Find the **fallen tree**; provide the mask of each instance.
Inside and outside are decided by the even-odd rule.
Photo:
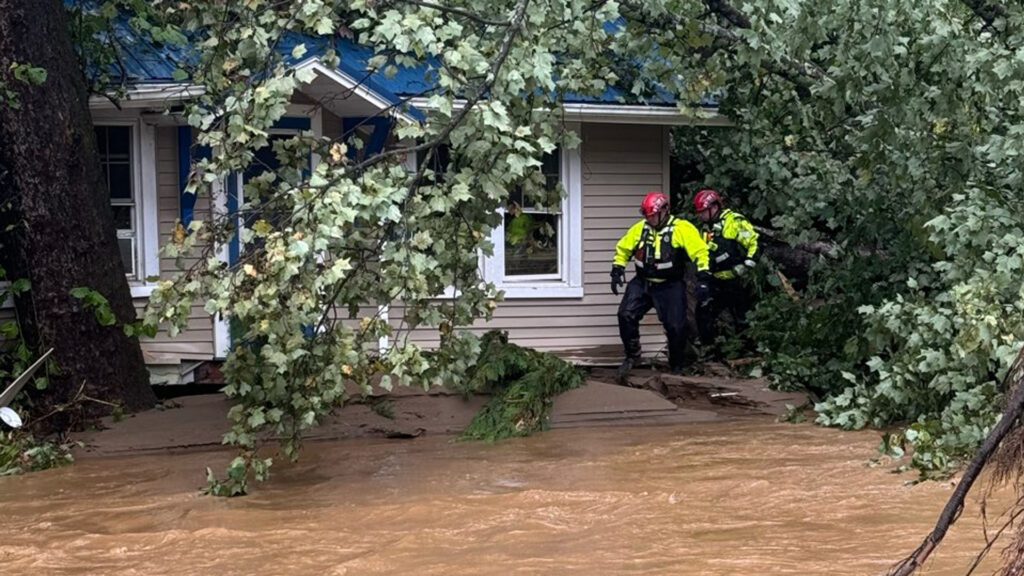
[[[1015,431],[1022,432],[1021,417],[1024,412],[1024,349],[1018,355],[1004,381],[1004,388],[1010,391],[1009,399],[997,423],[964,469],[956,488],[940,514],[933,529],[924,539],[917,549],[892,568],[887,574],[891,576],[909,576],[920,568],[943,539],[949,529],[959,517],[963,509],[965,499],[987,464],[993,460],[1001,462],[998,477],[1006,478],[1012,469],[1016,480],[1020,481],[1023,462],[1020,456],[1024,447],[1024,436],[1019,434],[1011,440],[1006,439]],[[1024,538],[1024,526],[1020,526],[1017,535],[1017,546],[1010,549],[1003,574],[1009,576],[1021,574],[1024,567],[1024,548],[1020,544]]]

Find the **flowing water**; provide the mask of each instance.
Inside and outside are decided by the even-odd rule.
[[[841,433],[812,426],[746,421],[663,427],[565,429],[496,444],[460,443],[438,436],[407,440],[359,439],[308,444],[299,464],[275,464],[273,477],[245,498],[226,499],[198,496],[207,464],[221,471],[231,453],[211,452],[111,458],[82,458],[74,466],[20,477],[0,478],[0,574],[223,575],[680,574],[735,575],[762,574],[876,575],[916,546],[931,527],[952,490],[950,482],[906,486],[912,476],[865,464],[874,455],[877,433]],[[921,573],[928,575],[961,575],[984,542],[978,500],[972,496],[962,517]],[[990,527],[1011,498],[1007,495],[989,501]],[[983,563],[987,575],[998,560],[997,551]]]

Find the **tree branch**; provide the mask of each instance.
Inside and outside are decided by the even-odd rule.
[[[1021,508],[1022,500],[1018,499],[1014,505],[1017,509],[1010,514],[1008,519],[1003,523],[991,538],[988,535],[986,530],[985,538],[986,544],[982,549],[975,557],[964,576],[969,576],[972,574],[1000,537],[1007,529],[1013,527],[1021,516],[1024,515],[1024,508]]]
[[[783,54],[769,56],[764,63],[765,67],[775,74],[785,78],[803,90],[809,90],[816,82],[828,78],[822,69],[813,63],[800,61]],[[739,28],[750,29],[751,25],[748,18],[723,0],[706,0],[709,9],[724,17]],[[738,45],[746,43],[738,34],[726,28],[705,22],[699,22],[699,30],[715,39],[728,45]],[[665,12],[647,18],[643,17],[644,8],[643,4],[634,0],[624,2],[623,5],[635,11],[645,21],[660,20],[659,24],[680,28],[685,25],[682,18],[675,13]]]
[[[401,0],[406,3],[453,14],[467,18],[482,25],[499,26],[505,27],[514,25],[512,21],[499,21],[487,19],[480,15],[466,10],[454,7],[446,6],[423,0]]]
[[[704,2],[710,11],[723,17],[735,26],[740,28],[747,29],[751,28],[751,24],[749,18],[744,14],[729,4],[724,0],[705,0]]]
[[[477,92],[470,98],[459,112],[439,134],[422,148],[432,150],[438,145],[446,141],[453,130],[462,122],[472,109],[490,90],[497,79],[497,75],[510,52],[515,36],[520,30],[524,20],[529,0],[520,0],[510,23],[510,28],[504,39],[498,54],[491,66],[486,80]],[[418,185],[426,170],[428,162],[423,162],[410,183],[410,193]]]
[[[1012,398],[1005,408],[999,421],[994,427],[966,468],[960,481],[941,513],[932,532],[927,536],[914,552],[900,562],[887,573],[888,576],[908,576],[914,573],[925,561],[942,540],[951,525],[955,523],[962,511],[965,498],[990,457],[996,450],[1005,436],[1018,424],[1018,420],[1024,410],[1024,348],[1018,354],[1006,377],[1007,389],[1013,390]]]

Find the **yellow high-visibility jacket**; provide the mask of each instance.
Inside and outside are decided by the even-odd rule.
[[[670,216],[665,225],[660,230],[654,230],[644,219],[631,226],[624,236],[617,242],[613,261],[615,265],[624,266],[633,258],[639,276],[654,282],[682,278],[685,270],[685,263],[687,259],[695,263],[698,271],[709,270],[708,248],[696,227],[687,220]]]
[[[732,269],[737,265],[742,264],[746,259],[755,260],[758,255],[758,235],[751,224],[744,216],[726,208],[722,213],[719,219],[703,230],[703,238],[708,245],[711,270],[716,278],[730,279],[736,276]]]

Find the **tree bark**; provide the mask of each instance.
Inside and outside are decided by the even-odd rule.
[[[59,373],[51,375],[48,389],[32,393],[37,417],[75,398],[80,390],[90,397],[121,404],[128,412],[152,407],[155,401],[137,338],[126,337],[121,325],[136,318],[119,251],[114,222],[101,172],[89,107],[86,81],[73,47],[65,11],[60,0],[0,0],[0,81],[16,92],[21,105],[17,108],[0,103],[0,205],[9,207],[0,211],[0,261],[12,279],[28,278],[32,289],[14,301],[28,345],[39,351],[52,347]],[[113,326],[100,326],[92,310],[84,307],[69,292],[79,286],[90,287],[106,297],[119,323]],[[88,401],[43,423],[48,430],[63,430],[79,417],[91,418],[109,412],[109,406]],[[13,62],[30,64],[47,70],[47,80],[37,87],[12,78],[10,69]]]

